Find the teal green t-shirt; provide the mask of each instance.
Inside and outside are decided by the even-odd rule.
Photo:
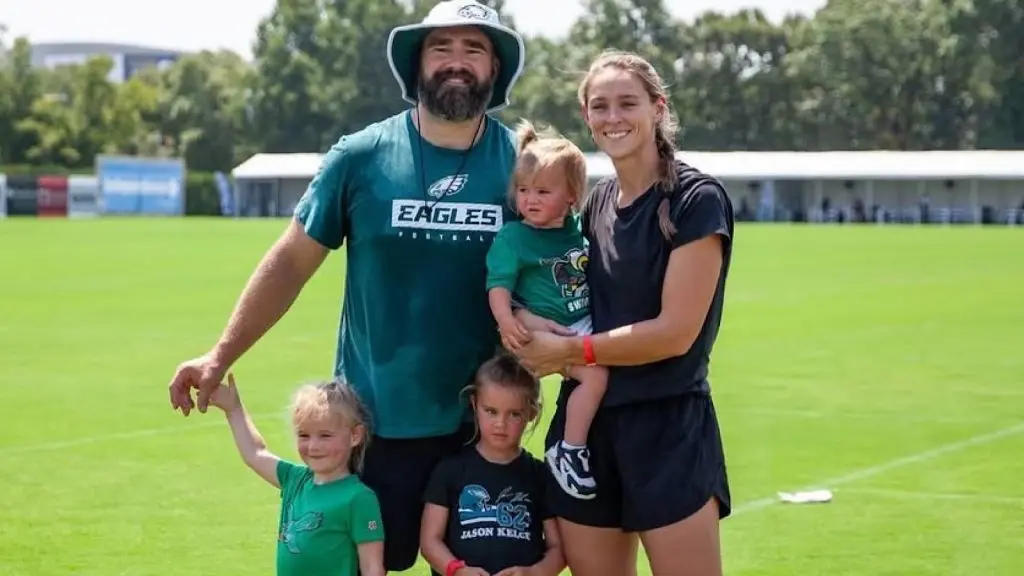
[[[495,239],[487,256],[488,273],[486,288],[503,287],[511,292],[515,301],[534,313],[567,327],[589,315],[589,289],[586,279],[588,256],[587,245],[577,217],[570,215],[561,228],[538,229],[519,221],[506,223]]]
[[[295,216],[312,238],[332,250],[347,245],[344,297],[334,372],[352,383],[371,412],[375,434],[396,439],[452,434],[469,415],[459,391],[469,384],[479,365],[494,355],[500,343],[485,291],[486,254],[497,232],[512,215],[506,200],[515,161],[515,134],[495,119],[486,117],[483,134],[469,152],[438,147],[420,139],[409,110],[341,138],[327,153],[318,172],[296,207]]]
[[[282,503],[278,535],[276,567],[278,576],[357,576],[359,572],[358,544],[383,541],[385,536],[378,500],[374,492],[364,484],[353,474],[326,484],[314,484],[312,471],[307,467],[281,460],[277,466],[277,475],[281,488]]]

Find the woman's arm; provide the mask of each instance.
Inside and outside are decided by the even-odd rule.
[[[636,365],[649,363],[685,354],[693,344],[702,329],[719,281],[723,259],[721,238],[717,235],[711,235],[675,249],[670,255],[662,291],[661,313],[653,319],[617,328],[610,331],[592,336],[594,354],[599,364],[609,366]],[[572,338],[571,363],[584,363],[583,337]]]
[[[670,255],[662,290],[661,313],[655,318],[590,336],[597,365],[620,366],[645,364],[684,354],[690,349],[702,329],[720,277],[723,260],[723,245],[719,235],[713,234],[677,247]],[[583,337],[565,337],[534,331],[530,343],[516,351],[517,356],[540,377],[560,371],[567,365],[580,365],[586,362]]]

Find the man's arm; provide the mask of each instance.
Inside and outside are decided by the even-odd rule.
[[[341,138],[325,155],[317,172],[296,206],[295,215],[282,235],[266,254],[251,277],[236,305],[226,328],[211,354],[226,369],[259,340],[284,314],[294,302],[303,287],[324,261],[329,251],[340,247],[348,233],[348,207],[352,184],[353,162],[350,140],[347,136]]]
[[[279,321],[294,302],[305,285],[325,260],[329,250],[310,237],[299,222],[293,219],[281,236],[265,255],[250,278],[234,308],[226,327],[211,353],[216,362],[226,368],[231,366],[275,324]]]
[[[246,285],[220,338],[205,358],[203,371],[198,380],[199,391],[196,402],[200,411],[205,412],[210,395],[223,374],[273,326],[279,321],[295,301],[304,286],[324,261],[329,250],[339,248],[348,234],[348,218],[349,196],[352,192],[354,165],[349,137],[343,137],[325,154],[319,169],[296,206],[294,217],[282,235],[266,253]],[[188,378],[176,378],[172,386],[172,402],[179,406],[191,402],[186,397],[189,391],[180,389],[189,384]]]

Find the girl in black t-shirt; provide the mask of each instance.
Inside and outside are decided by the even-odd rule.
[[[468,388],[477,428],[477,442],[457,455],[441,462],[434,471],[426,489],[419,545],[435,576],[557,576],[565,566],[555,521],[545,504],[546,466],[521,447],[521,440],[527,424],[536,421],[539,411],[540,383],[510,355],[500,355],[483,364],[477,372],[474,384]]]

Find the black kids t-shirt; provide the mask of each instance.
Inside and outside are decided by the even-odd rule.
[[[617,207],[618,183],[614,177],[599,181],[582,206],[583,231],[589,242],[587,278],[590,289],[593,332],[597,333],[656,318],[661,313],[662,291],[670,254],[674,249],[712,234],[720,235],[723,247],[723,261],[716,290],[701,331],[688,351],[682,355],[643,365],[610,367],[608,388],[603,403],[608,406],[652,400],[689,393],[709,393],[710,387],[707,378],[711,352],[721,323],[726,281],[730,265],[734,232],[733,206],[723,186],[715,179],[682,162],[676,161],[677,184],[670,194],[670,216],[677,232],[667,239],[659,228],[657,208],[665,193],[654,186],[625,207]]]
[[[425,492],[425,501],[448,508],[449,512],[445,543],[454,555],[469,565],[481,568],[492,574],[513,566],[529,566],[540,561],[546,552],[542,522],[553,517],[544,504],[545,475],[547,471],[543,463],[524,450],[518,458],[506,464],[493,463],[482,457],[475,447],[468,447],[458,454],[441,462],[434,470]]]

